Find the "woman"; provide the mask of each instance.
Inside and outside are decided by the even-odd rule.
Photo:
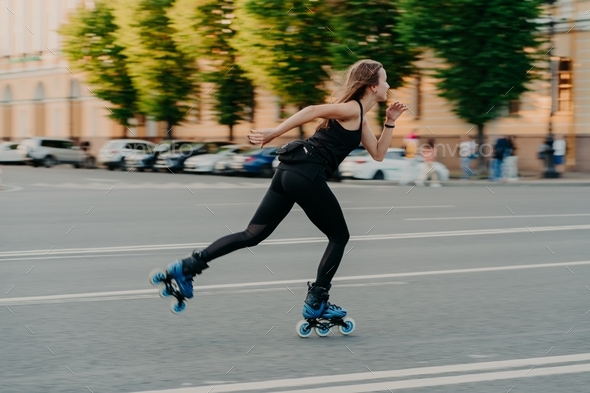
[[[310,285],[304,305],[303,318],[342,318],[347,315],[345,310],[328,302],[331,281],[337,270],[350,235],[339,203],[327,184],[327,179],[347,155],[361,143],[375,160],[382,161],[390,144],[395,120],[408,108],[397,102],[389,106],[386,111],[386,120],[380,139],[376,139],[364,115],[377,103],[386,101],[389,87],[386,81],[386,73],[381,64],[371,60],[361,60],[350,67],[347,73],[343,96],[335,103],[307,107],[293,115],[277,127],[253,131],[248,135],[250,143],[262,146],[292,129],[318,118],[324,119],[319,125],[314,135],[305,141],[298,141],[290,154],[298,151],[299,158],[289,161],[286,153],[273,178],[270,187],[245,231],[220,238],[203,250],[195,250],[189,257],[175,261],[167,268],[178,284],[181,293],[187,298],[193,297],[192,279],[208,267],[208,262],[238,249],[255,246],[268,237],[285,217],[296,203],[301,207],[312,222],[328,237],[329,243],[319,265],[316,281]]]

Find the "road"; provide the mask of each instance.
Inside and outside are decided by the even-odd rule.
[[[270,180],[194,175],[76,170],[61,165],[52,169],[4,166],[0,199],[0,392],[138,392],[181,393],[245,391],[260,392],[587,392],[590,367],[590,198],[590,187],[501,186],[424,188],[358,183],[330,183],[343,208],[352,237],[331,291],[331,301],[347,309],[358,325],[353,335],[299,338],[295,333],[308,280],[313,278],[327,241],[296,207],[270,238],[255,248],[240,250],[210,263],[211,267],[195,279],[195,297],[178,317],[169,311],[169,300],[160,298],[147,279],[148,273],[224,235],[244,229],[267,188]]]

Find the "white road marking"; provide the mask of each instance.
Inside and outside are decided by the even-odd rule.
[[[403,220],[410,221],[422,221],[445,220],[459,220],[482,219],[494,219],[517,218],[537,218],[560,217],[573,217],[590,216],[590,214],[546,214],[544,215],[515,215],[493,216],[472,216],[462,217],[458,216],[452,217],[443,217],[421,218],[406,218]]]
[[[498,235],[518,233],[541,232],[566,231],[586,230],[590,229],[590,225],[569,225],[565,226],[523,227],[494,229],[469,230],[427,232],[407,233],[376,235],[375,234],[369,235],[351,236],[349,241],[364,241],[393,240],[419,238],[450,237],[459,236],[494,235]],[[189,249],[202,247],[206,247],[210,243],[186,243],[182,244],[145,245],[131,246],[108,247],[90,248],[53,249],[50,254],[55,255],[122,252],[152,251],[161,250]],[[263,246],[270,246],[296,244],[324,243],[328,240],[324,237],[309,237],[311,238],[269,239],[259,244]],[[22,257],[46,255],[47,249],[43,250],[19,251],[8,251],[0,252],[0,263],[4,257]]]
[[[0,299],[0,305],[24,305],[53,304],[70,303],[104,301],[126,300],[151,299],[160,297],[156,290],[138,290],[134,291],[122,291],[110,292],[105,292],[93,293],[88,296],[78,296],[87,294],[63,295],[56,295],[12,298]],[[211,295],[230,294],[258,293],[263,292],[283,292],[285,287],[260,288],[254,289],[205,291],[203,286],[199,288],[195,288],[195,292],[199,297]],[[405,285],[408,283],[396,281],[397,282],[376,282],[360,284],[347,284],[339,285],[339,288],[348,287],[360,287],[392,285]],[[302,284],[301,289],[303,295],[306,290]]]
[[[501,266],[481,268],[463,269],[455,269],[431,271],[398,273],[355,276],[336,277],[332,281],[352,281],[424,276],[436,275],[476,273],[545,268],[584,265],[590,265],[590,261],[580,261],[576,262],[569,262],[523,265]],[[73,299],[81,299],[78,301],[87,301],[87,299],[98,298],[102,300],[108,300],[112,297],[124,297],[124,299],[140,299],[157,293],[158,289],[144,289],[140,290],[133,290],[55,295],[22,297],[16,298],[0,298],[0,306],[22,304],[33,304],[66,301]],[[295,284],[303,284],[314,280],[309,278],[304,279],[255,282],[207,285],[197,286],[194,289],[197,297],[201,291],[207,292],[211,290],[244,288],[274,286],[280,286],[284,291],[284,285]]]
[[[407,209],[424,209],[447,208],[452,208],[456,205],[425,205],[423,206],[394,206],[394,210]],[[392,209],[392,206],[379,206],[377,207],[342,207],[342,211],[355,210],[386,210]],[[213,203],[209,204],[198,204],[201,206],[246,206],[257,205],[260,203],[232,203],[218,204]],[[302,212],[304,210],[300,208],[294,208],[290,211]]]
[[[188,187],[193,190],[198,189],[255,189],[268,188],[269,184],[261,183],[228,183],[224,182],[206,183],[201,182],[195,183],[184,183],[174,182],[156,183],[148,182],[136,183],[114,182],[92,182],[88,183],[37,183],[31,186],[40,187],[76,189],[93,190],[107,190],[114,186],[120,190],[124,189],[129,190],[156,189],[168,190],[171,189],[178,189]]]
[[[24,188],[18,186],[5,184],[1,184],[3,185],[0,185],[0,192],[11,192],[20,191]]]
[[[46,260],[57,259],[61,260],[68,259],[94,258],[104,258],[104,255],[68,255],[66,256],[52,256],[30,257],[4,258],[0,258],[0,262],[15,261],[28,260],[26,261],[39,260]],[[131,255],[129,253],[125,254],[109,254],[108,256],[109,258],[118,257],[126,257],[153,256],[153,253],[135,254]]]
[[[125,189],[130,190],[157,189],[165,190],[176,189],[183,189],[187,187],[193,190],[196,189],[267,189],[271,181],[245,182],[233,183],[216,181],[211,183],[203,182],[183,183],[185,182],[165,182],[161,183],[155,182],[144,182],[132,183],[102,179],[95,179],[85,183],[61,182],[63,183],[34,183],[29,186],[37,187],[60,188],[90,190],[88,189],[101,190],[106,190],[115,185],[119,190]],[[341,188],[392,188],[388,186],[376,185],[348,184],[331,184],[330,188],[336,189]]]
[[[472,383],[511,379],[522,378],[528,378],[540,376],[560,375],[576,373],[586,373],[590,371],[590,364],[581,364],[578,365],[538,368],[533,369],[530,373],[525,369],[513,371],[507,371],[469,374],[453,376],[404,380],[385,381],[376,383],[363,384],[348,386],[338,386],[337,391],[340,393],[358,393],[383,391],[384,392],[405,389],[453,385],[465,383]],[[327,388],[310,388],[286,391],[292,393],[334,393],[334,387]]]
[[[429,206],[427,205],[425,206],[395,206],[393,210],[406,209],[410,209],[443,208],[452,208],[456,206],[452,205],[433,205]],[[383,206],[379,207],[343,207],[342,210],[388,210],[392,208],[392,206]],[[304,211],[301,209],[292,209],[299,211]]]
[[[389,381],[367,384],[344,386],[338,386],[337,392],[357,392],[386,391],[386,384],[389,389],[397,389],[430,386],[438,386],[470,382],[475,382],[526,377],[584,372],[590,371],[590,363],[533,369],[530,373],[526,374],[530,366],[537,366],[573,362],[582,362],[590,360],[590,353],[583,354],[521,359],[440,366],[411,368],[407,369],[345,374],[328,376],[310,377],[218,385],[214,388],[216,392],[227,392],[290,388],[323,384],[329,384],[408,377],[438,374],[481,371],[511,368],[519,368],[518,370],[487,373],[477,373],[444,377]],[[206,393],[212,386],[201,386],[188,388],[138,392],[135,393]],[[334,386],[324,388],[309,388],[289,392],[334,392]]]

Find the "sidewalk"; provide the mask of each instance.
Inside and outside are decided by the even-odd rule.
[[[590,186],[590,173],[586,172],[568,172],[562,173],[562,177],[555,179],[549,179],[541,178],[538,172],[525,173],[519,174],[522,176],[515,181],[491,181],[487,179],[477,179],[474,177],[469,180],[460,179],[460,175],[451,174],[451,178],[447,181],[440,182],[444,187],[449,186],[477,186],[481,187],[486,186],[576,186]],[[351,180],[347,179],[342,181],[345,183],[368,184],[373,185],[398,185],[398,181],[368,180]],[[415,185],[411,181],[406,187]],[[428,186],[428,181],[425,185]]]

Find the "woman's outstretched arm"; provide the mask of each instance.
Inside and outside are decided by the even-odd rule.
[[[259,130],[252,130],[248,137],[251,144],[263,146],[279,136],[299,126],[318,118],[333,119],[344,121],[355,118],[360,119],[359,105],[354,101],[350,101],[345,103],[316,105],[309,106],[304,108],[291,116],[283,122],[277,127]]]

